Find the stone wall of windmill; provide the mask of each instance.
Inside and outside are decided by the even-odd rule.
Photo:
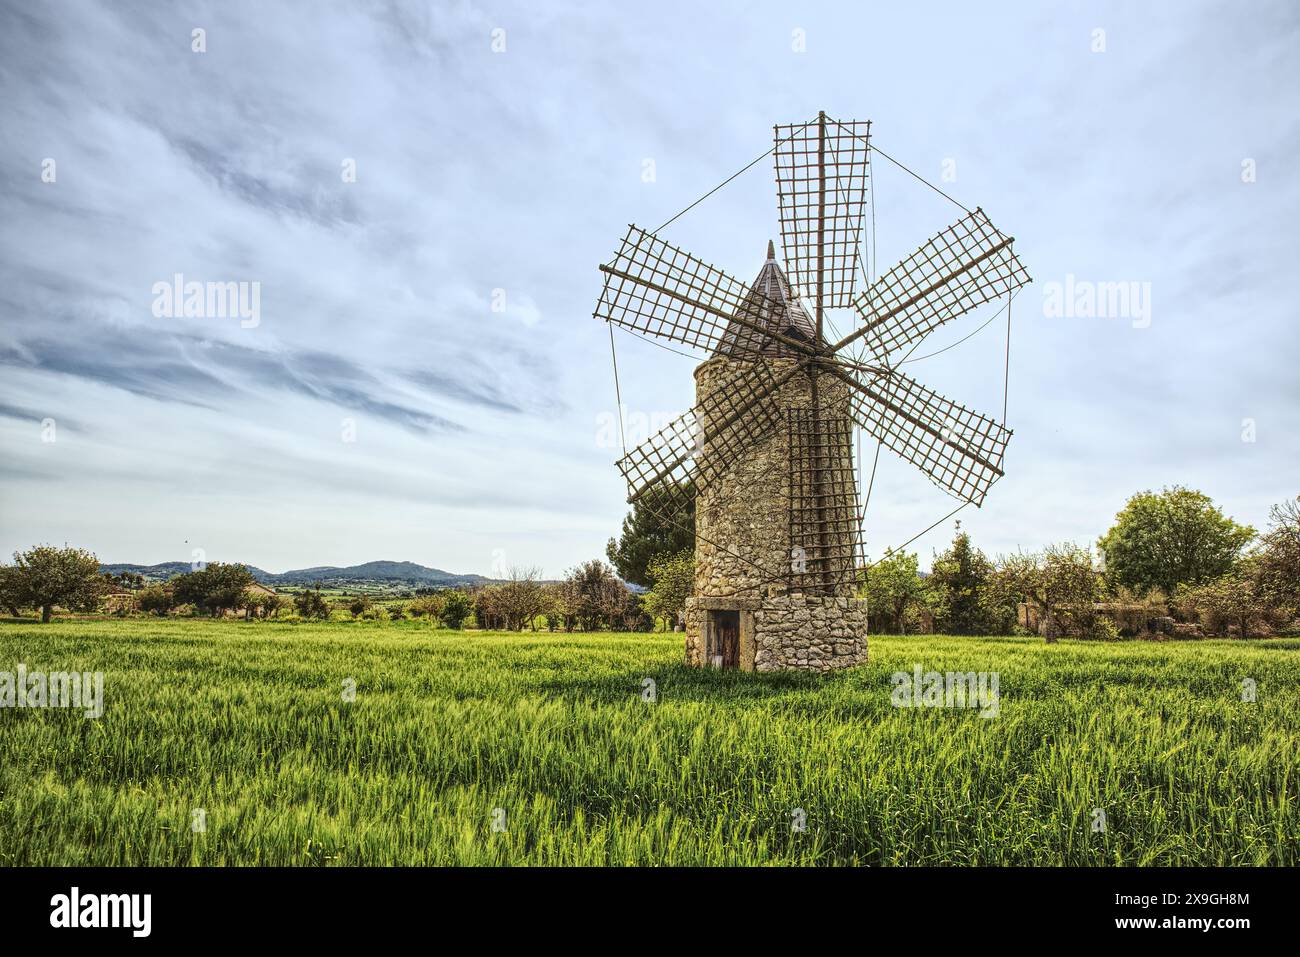
[[[825,595],[805,590],[806,567],[816,568],[817,555],[793,552],[791,513],[791,469],[792,437],[787,425],[787,412],[811,408],[809,378],[800,372],[775,393],[775,404],[782,412],[767,438],[740,451],[713,448],[710,441],[716,423],[705,422],[698,457],[702,471],[714,467],[710,456],[725,456],[728,466],[698,495],[696,513],[695,591],[686,608],[686,658],[690,664],[707,665],[708,621],[711,611],[736,609],[742,613],[742,667],[762,671],[793,669],[829,670],[865,662],[867,624],[864,604],[853,598],[852,569]],[[702,406],[715,391],[737,388],[753,362],[717,357],[704,363],[696,369],[697,401]],[[847,418],[848,388],[836,377],[822,373],[817,383],[823,412]],[[797,363],[793,358],[764,359],[777,377]],[[852,475],[851,454],[845,449],[846,460],[834,462],[838,471]],[[842,526],[847,528],[856,517],[856,507],[845,505]],[[848,541],[833,542],[834,550],[852,552]],[[833,521],[836,515],[833,504],[827,508]]]

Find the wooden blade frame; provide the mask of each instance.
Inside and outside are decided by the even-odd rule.
[[[766,361],[756,361],[733,381],[733,387],[715,392],[620,459],[617,464],[629,487],[629,502],[638,502],[650,493],[676,505],[682,501],[671,496],[692,495],[710,485],[732,465],[739,456],[773,434],[780,424],[781,412],[773,398],[778,389],[802,368],[802,363],[777,376]]]
[[[851,386],[850,398],[854,421],[888,448],[923,471],[935,484],[962,500],[980,507],[990,486],[1003,475],[1003,457],[1012,432],[994,420],[954,402],[897,371],[872,377],[849,373],[835,366],[833,370]]]
[[[847,307],[853,300],[869,175],[869,121],[838,121],[819,113],[818,121],[774,126],[774,157],[780,226],[786,273],[796,294],[810,300],[820,298],[822,307]]]
[[[1002,235],[979,208],[974,212],[936,235],[882,276],[852,302],[861,319],[861,327],[836,346],[836,351],[860,338],[867,338],[868,351],[877,361],[884,361],[889,354],[927,336],[932,330],[982,304],[1012,292],[1032,280],[1012,249],[1013,238]]]
[[[632,224],[612,262],[599,267],[605,275],[604,288],[593,315],[640,334],[665,339],[711,355],[719,349],[733,321],[754,334],[726,340],[732,351],[748,352],[756,356],[772,341],[783,343],[804,357],[820,354],[813,344],[781,334],[785,305],[765,295],[757,304],[750,286]]]
[[[849,593],[864,560],[853,453],[853,422],[844,415],[817,416],[811,409],[792,409],[786,414],[790,454],[788,507],[792,553],[790,584],[794,589],[823,594]]]

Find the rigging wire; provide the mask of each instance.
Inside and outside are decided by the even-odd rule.
[[[1007,321],[1006,344],[1006,352],[1004,370],[1004,392],[1003,415],[1003,427],[1006,428],[1007,416],[1007,402],[1009,387],[1009,361],[1011,326],[1011,306],[1016,294],[1013,294],[1007,304]]]
[[[968,506],[970,502],[964,502],[942,518],[898,546],[886,550],[885,556],[867,566],[868,570],[874,567],[891,555],[900,551],[919,538],[931,531]]]
[[[694,201],[652,232],[656,234],[719,190],[775,152],[780,145],[811,125],[811,120],[793,131],[786,138],[776,141],[773,146],[738,171]]]
[[[622,447],[623,457],[627,456],[626,440],[624,432],[623,409],[619,379],[614,337],[613,324],[606,320],[609,331],[614,382],[616,393],[616,413],[618,418],[620,438]]]
[[[868,142],[868,148],[877,152],[886,159],[934,191],[960,208],[969,215],[972,211],[941,189],[898,161],[875,145]]]
[[[919,362],[939,355],[965,342],[986,328],[994,321],[1000,317],[1004,311],[1009,314],[1011,303],[1019,293],[1018,291],[1012,294],[1005,307],[993,315],[973,331],[952,343],[934,352],[921,356],[900,360],[896,365]],[[1008,370],[1004,370],[1004,377],[1009,370],[1008,366]],[[1006,392],[1004,380],[1004,394]]]

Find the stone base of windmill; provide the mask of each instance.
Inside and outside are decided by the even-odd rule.
[[[688,597],[685,609],[685,660],[688,665],[765,672],[788,670],[826,671],[863,664],[867,659],[867,617],[865,603],[854,598],[793,593],[760,598],[724,597]]]

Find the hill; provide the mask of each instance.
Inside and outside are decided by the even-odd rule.
[[[475,574],[457,574],[407,561],[373,561],[351,566],[318,566],[275,573],[249,565],[249,570],[257,581],[269,585],[336,584],[352,584],[361,582],[456,587],[489,583],[491,579]],[[191,570],[190,562],[165,562],[151,565],[125,563],[101,564],[101,571],[109,574],[134,573],[153,581],[162,581]]]

